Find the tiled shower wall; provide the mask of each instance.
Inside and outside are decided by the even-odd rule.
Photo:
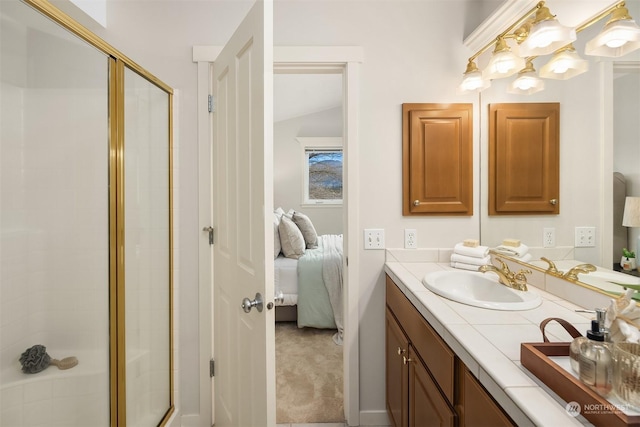
[[[106,91],[64,89],[58,90],[21,89],[15,87],[9,90],[10,97],[4,96],[6,84],[3,88],[3,103],[23,99],[25,109],[16,109],[17,120],[7,124],[13,137],[3,138],[1,163],[2,175],[2,323],[0,327],[0,358],[3,369],[14,363],[24,349],[35,344],[44,344],[52,357],[63,358],[75,350],[91,350],[106,356],[108,349],[108,147],[106,119],[85,112],[97,110],[91,104],[106,111]]]

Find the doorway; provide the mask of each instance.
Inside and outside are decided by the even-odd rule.
[[[343,68],[310,66],[293,68],[275,65],[274,70],[274,148],[273,152],[274,188],[274,207],[292,215],[295,223],[299,214],[304,215],[313,226],[312,238],[317,242],[307,246],[300,260],[282,252],[275,258],[275,290],[284,296],[276,309],[275,337],[276,341],[276,423],[313,423],[344,422],[342,343],[336,337],[342,338],[341,315],[335,318],[328,292],[340,288],[344,277],[307,277],[304,267],[318,275],[322,274],[322,269],[313,267],[313,262],[322,263],[324,256],[334,253],[323,245],[338,242],[342,254],[342,238],[344,229],[343,196],[346,190],[343,184],[343,145],[344,123],[343,98]]]

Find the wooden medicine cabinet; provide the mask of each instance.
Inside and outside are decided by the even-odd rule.
[[[403,215],[451,215],[472,216],[473,212],[472,118],[472,104],[403,103]]]
[[[501,103],[489,105],[489,215],[530,215],[559,214],[559,103]]]

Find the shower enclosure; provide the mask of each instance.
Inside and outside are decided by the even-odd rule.
[[[0,423],[4,427],[53,426],[153,426],[165,424],[174,411],[172,367],[172,300],[171,165],[172,90],[125,56],[42,0],[4,0],[0,2]],[[74,355],[80,363],[64,371],[53,365],[37,373],[24,373],[19,359],[23,352],[35,345],[43,345],[52,360]]]

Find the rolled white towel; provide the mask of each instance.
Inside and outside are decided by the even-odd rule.
[[[470,247],[465,246],[461,243],[457,243],[454,247],[454,253],[471,257],[480,258],[485,258],[488,254],[489,250],[488,246],[484,246]]]
[[[494,250],[505,255],[517,257],[522,257],[528,253],[529,249],[527,245],[521,243],[520,245],[516,247],[501,245],[497,246]]]
[[[478,271],[480,267],[479,265],[465,264],[467,263],[457,262],[453,262],[453,260],[450,264],[452,268],[467,270],[474,271]]]
[[[451,256],[451,262],[460,262],[466,264],[474,265],[479,266],[488,264],[491,262],[491,258],[488,254],[485,258],[480,258],[474,257],[453,253]]]

